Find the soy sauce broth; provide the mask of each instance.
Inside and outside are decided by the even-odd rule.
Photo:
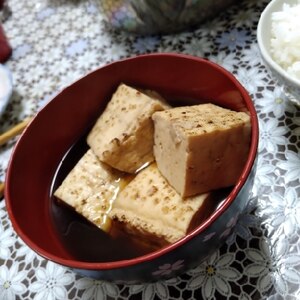
[[[67,175],[87,150],[88,146],[85,141],[86,135],[74,144],[66,154],[58,168],[52,183],[50,212],[53,221],[53,225],[56,230],[61,242],[68,252],[75,258],[82,261],[104,262],[135,258],[151,252],[159,248],[155,243],[145,241],[139,242],[121,231],[117,226],[113,226],[112,234],[108,234],[104,232],[97,227],[53,195],[54,192],[62,182]],[[201,220],[208,217],[220,204],[230,192],[231,189],[223,189],[213,193],[209,198],[199,213],[194,216],[189,231],[193,230],[196,226],[200,225],[199,218],[201,214]]]
[[[89,148],[86,142],[87,133],[70,148],[62,160],[58,168],[52,184],[51,193],[50,215],[52,215],[53,225],[57,232],[62,244],[65,248],[74,258],[82,261],[99,262],[104,262],[130,259],[144,255],[158,249],[163,246],[158,242],[157,244],[153,237],[146,241],[132,237],[120,230],[119,226],[113,226],[110,234],[105,233],[95,225],[91,223],[73,209],[53,195],[55,191],[75,165]],[[187,231],[190,232],[198,226],[216,210],[231,192],[232,188],[227,188],[212,192],[199,212],[195,214]],[[200,104],[185,100],[183,102],[177,101],[168,101],[173,107],[185,105]]]

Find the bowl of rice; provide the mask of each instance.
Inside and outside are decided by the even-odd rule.
[[[262,13],[257,28],[257,40],[263,61],[277,81],[279,85],[282,85],[284,92],[291,101],[300,106],[300,29],[300,0],[272,0],[266,7]]]

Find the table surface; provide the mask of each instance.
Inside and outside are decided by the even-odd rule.
[[[13,74],[14,82],[14,93],[5,112],[0,118],[0,128],[2,132],[23,119],[34,114],[59,90],[88,72],[109,62],[138,54],[153,52],[179,52],[207,58],[220,64],[233,73],[247,89],[252,97],[259,116],[260,134],[258,166],[252,200],[248,210],[239,220],[232,235],[224,245],[205,262],[182,276],[165,281],[141,285],[117,285],[82,277],[65,268],[43,259],[28,248],[13,230],[4,201],[0,202],[0,299],[183,299],[300,299],[300,257],[299,228],[300,206],[299,198],[300,158],[299,154],[300,140],[300,110],[288,101],[261,61],[256,40],[256,28],[260,14],[269,1],[258,0],[241,1],[213,19],[192,31],[161,36],[136,36],[111,32],[99,12],[94,0],[87,1],[53,0],[26,1],[10,0],[8,4],[12,13],[3,25],[14,51],[13,56],[6,64]],[[4,180],[8,161],[16,138],[0,149],[0,179]],[[205,271],[210,266],[216,271],[211,275]]]

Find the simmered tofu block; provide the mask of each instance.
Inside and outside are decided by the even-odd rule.
[[[204,204],[209,194],[204,194],[189,198],[184,199],[169,185],[167,181],[160,173],[155,163],[154,163],[139,172],[135,178],[120,192],[109,214],[114,221],[121,224],[125,230],[132,235],[142,239],[154,242],[158,245],[162,245],[175,242],[186,235],[191,226],[200,223],[205,216],[205,212],[200,210],[205,210]]]
[[[234,185],[239,177],[244,166],[249,152],[251,128],[249,115],[243,112],[237,112],[217,106],[213,104],[203,104],[190,106],[173,108],[160,112],[154,113],[152,117],[154,121],[155,131],[154,142],[155,140],[154,153],[159,170],[182,197],[186,197],[229,186]]]
[[[106,108],[99,118],[88,136],[87,142],[97,156],[100,160],[117,169],[123,171],[130,173],[134,173],[138,169],[145,164],[154,161],[153,150],[153,122],[151,117],[154,112],[162,110],[169,106],[164,102],[159,95],[153,92],[145,93],[130,87],[122,83],[113,95]]]
[[[78,162],[55,192],[54,195],[61,200],[76,210],[80,214],[106,232],[110,230],[111,221],[107,214],[111,207],[112,203],[115,199],[122,183],[120,179],[121,175],[121,172],[115,170],[103,163],[99,161],[93,153],[91,149],[89,149]]]

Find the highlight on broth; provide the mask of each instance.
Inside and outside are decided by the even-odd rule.
[[[245,164],[249,150],[251,126],[248,114],[229,110],[209,103],[189,106],[173,107],[156,92],[139,90],[121,83],[92,129],[82,141],[73,147],[63,161],[54,185],[54,194],[56,200],[52,207],[54,218],[64,240],[73,251],[74,255],[83,260],[109,261],[132,258],[149,252],[179,240],[205,220],[228,194],[231,186],[235,184]],[[82,245],[74,245],[75,235],[82,235]],[[61,221],[60,214],[65,214],[65,219]]]

